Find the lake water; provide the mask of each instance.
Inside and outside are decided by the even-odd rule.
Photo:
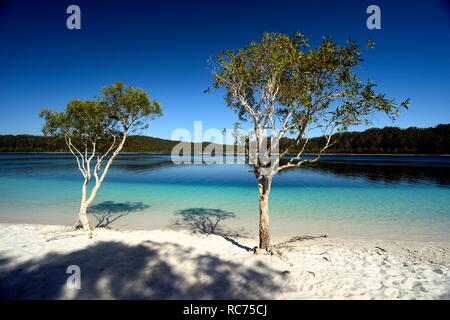
[[[354,237],[371,237],[387,239],[411,239],[429,241],[450,241],[450,157],[400,156],[333,156],[329,155],[317,164],[282,172],[274,178],[270,202],[271,231],[274,238],[284,238],[290,236],[327,234],[331,236]],[[169,155],[122,155],[114,163],[96,199],[95,204],[106,204],[119,209],[130,204],[136,205],[142,209],[137,211],[129,210],[112,223],[111,227],[134,229],[179,228],[196,228],[195,224],[181,219],[177,212],[206,212],[202,209],[219,209],[233,214],[220,222],[224,231],[246,235],[255,235],[258,227],[258,198],[256,181],[248,166],[235,164],[213,165],[173,165]],[[68,154],[0,154],[0,222],[58,224],[71,224],[75,222],[80,199],[81,175],[76,166],[75,160]],[[91,222],[97,223],[95,216],[90,216]]]

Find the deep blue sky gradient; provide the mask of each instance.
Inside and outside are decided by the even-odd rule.
[[[225,106],[222,92],[202,93],[212,82],[207,60],[224,49],[238,48],[258,39],[266,31],[292,34],[299,29],[316,45],[325,34],[342,43],[350,36],[365,45],[367,39],[372,38],[377,43],[374,50],[363,50],[365,62],[358,71],[363,79],[370,78],[379,84],[379,89],[398,99],[411,98],[410,110],[405,112],[396,124],[401,127],[416,126],[423,127],[450,122],[450,6],[448,1],[378,1],[372,0],[348,1],[255,1],[230,0],[224,1],[134,1],[78,1],[48,1],[0,0],[0,134],[40,134],[42,120],[38,118],[38,111],[44,107],[62,110],[71,98],[89,99],[98,94],[99,88],[119,80],[143,88],[162,103],[165,116],[153,122],[150,128],[142,133],[169,139],[174,128],[185,128],[192,130],[194,120],[202,120],[205,128],[229,128],[236,118],[234,113]],[[81,7],[82,30],[71,31],[66,28],[66,7],[74,3]],[[380,5],[382,14],[382,30],[368,30],[366,26],[366,7],[371,4]],[[372,126],[380,127],[392,124],[381,114]]]

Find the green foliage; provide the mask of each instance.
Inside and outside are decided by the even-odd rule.
[[[369,129],[362,132],[345,132],[336,137],[337,143],[328,149],[326,153],[343,153],[368,154],[450,154],[450,124],[442,124],[431,128],[421,128],[413,127],[402,129],[396,127],[374,128]],[[305,150],[306,153],[318,153],[324,143],[325,137],[310,138],[310,140]],[[292,143],[287,138],[280,142],[282,148]],[[293,149],[291,153],[295,153],[299,149]]]
[[[102,94],[101,103],[105,105],[108,113],[108,117],[116,121],[118,126],[124,131],[134,132],[140,130],[148,128],[149,125],[148,121],[162,115],[161,105],[157,100],[151,101],[147,93],[143,90],[139,88],[134,88],[130,86],[125,86],[122,82],[118,82],[110,86],[102,89]]]
[[[236,52],[232,50],[222,52],[214,63],[214,87],[225,89],[227,105],[238,113],[240,119],[267,124],[267,114],[272,111],[267,106],[274,105],[273,115],[281,123],[287,119],[293,132],[302,135],[306,127],[332,127],[339,131],[346,131],[349,126],[369,123],[374,112],[382,111],[394,120],[399,116],[401,108],[407,107],[409,101],[407,100],[398,105],[391,99],[375,91],[376,85],[370,81],[364,83],[358,77],[355,70],[363,60],[357,43],[350,38],[345,45],[339,45],[326,36],[317,48],[310,48],[309,42],[299,31],[291,37],[283,34],[273,33],[264,34],[260,42],[254,42]]]
[[[0,152],[67,152],[67,147],[65,143],[64,138],[43,136],[23,135],[0,135]],[[149,153],[170,154],[172,150],[180,141],[167,140],[153,137],[133,135],[128,137],[122,152],[137,153]],[[193,152],[195,144],[191,142],[190,147]],[[209,143],[203,143],[201,147],[204,148]]]
[[[47,109],[43,109],[39,115],[46,120],[42,129],[44,135],[69,139],[76,145],[85,147],[89,144],[96,143],[99,147],[107,145],[114,135],[123,135],[148,127],[148,121],[162,114],[160,104],[156,101],[151,101],[146,92],[139,88],[128,87],[119,81],[111,86],[103,88],[101,98],[96,100],[82,100],[74,99],[68,103],[64,111],[60,112]]]
[[[112,133],[112,119],[109,119],[107,109],[103,103],[96,101],[72,99],[67,105],[64,112],[60,112],[44,109],[38,114],[46,120],[42,130],[45,136],[64,137],[68,137],[74,140],[85,144],[90,141],[95,141],[107,137]]]

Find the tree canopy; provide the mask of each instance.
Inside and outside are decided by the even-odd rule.
[[[284,144],[284,149],[279,152],[283,155],[287,154],[300,146],[300,150],[305,149],[309,141],[308,133],[313,130],[321,130],[326,140],[320,151],[326,151],[333,143],[331,137],[355,125],[369,124],[375,112],[382,112],[392,119],[396,119],[400,113],[401,108],[407,108],[409,100],[398,103],[375,91],[376,85],[370,80],[363,82],[357,75],[356,68],[362,61],[360,49],[356,42],[349,39],[345,45],[339,45],[326,36],[317,48],[311,48],[308,39],[298,32],[291,36],[275,33],[265,33],[260,42],[253,42],[247,47],[242,48],[237,51],[232,50],[224,51],[212,62],[215,88],[225,88],[225,99],[228,106],[236,111],[241,120],[248,121],[254,130],[269,130],[272,134],[277,133],[279,138],[290,135],[295,137],[290,144]]]
[[[158,116],[162,115],[161,107],[158,101],[151,101],[147,93],[139,88],[134,88],[130,86],[125,86],[122,82],[117,82],[111,86],[103,88],[101,97],[96,100],[84,100],[74,99],[69,102],[63,112],[54,111],[49,109],[44,109],[40,112],[40,116],[45,119],[43,130],[45,136],[63,137],[75,145],[80,146],[85,146],[89,143],[96,143],[99,148],[98,142],[104,143],[104,140],[108,141],[119,135],[128,134],[148,127],[149,121]]]

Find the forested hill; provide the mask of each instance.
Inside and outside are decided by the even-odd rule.
[[[413,127],[404,129],[393,127],[387,127],[380,129],[375,128],[367,130],[363,132],[347,132],[342,134],[335,145],[328,149],[327,153],[362,153],[371,154],[380,153],[403,154],[450,154],[450,124],[442,124],[432,128],[417,128]],[[63,141],[54,139],[49,137],[26,135],[0,135],[0,152],[66,152],[68,151]],[[178,142],[174,141],[144,136],[130,136],[123,152],[143,153],[170,153],[172,149]],[[323,138],[314,138],[309,141],[308,146],[305,151],[311,153],[317,152],[323,144]]]
[[[0,152],[69,152],[69,151],[63,139],[55,139],[50,137],[27,135],[0,135]],[[172,148],[179,142],[168,140],[145,136],[129,136],[125,146],[122,152],[145,153],[171,153]]]
[[[413,127],[402,129],[395,127],[374,128],[361,132],[345,132],[337,138],[337,143],[330,147],[326,153],[347,153],[378,154],[382,153],[389,154],[450,154],[450,124],[440,124],[435,127],[429,128],[419,128]],[[315,138],[310,140],[305,152],[317,152],[324,143],[324,138]]]

